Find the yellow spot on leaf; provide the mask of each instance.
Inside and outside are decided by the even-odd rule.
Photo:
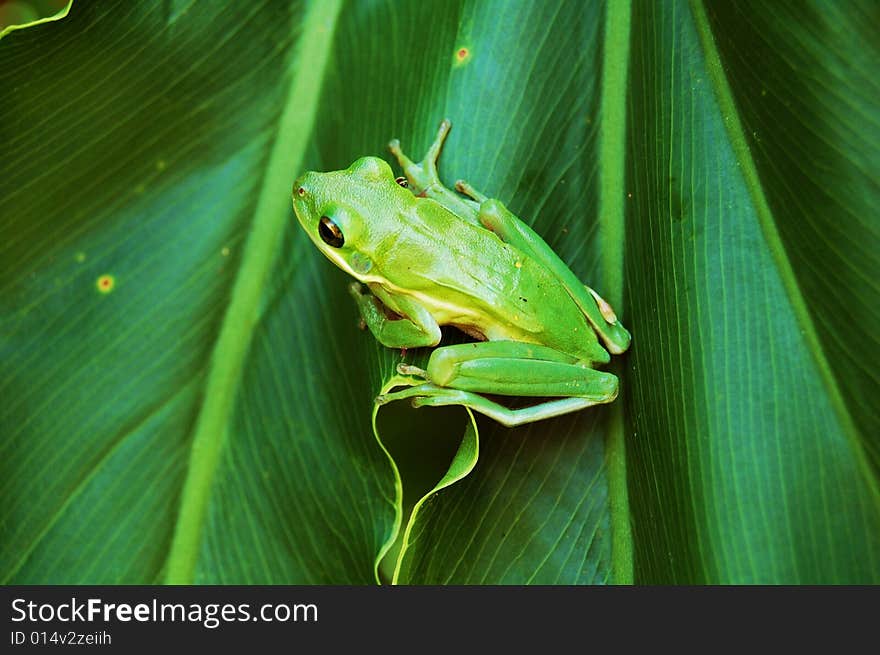
[[[115,279],[112,275],[106,274],[99,277],[96,282],[96,287],[100,293],[105,294],[112,292],[115,286]]]
[[[167,166],[167,164],[165,160],[159,159],[156,163],[156,167],[157,171],[163,171]]]
[[[222,256],[227,257],[230,253],[230,249],[227,247],[223,247],[221,251]]]
[[[86,254],[81,251],[76,253],[74,258],[77,263],[83,263],[86,259]]]
[[[464,64],[471,58],[471,53],[468,47],[462,46],[457,48],[454,55],[454,65],[459,66]]]
[[[515,267],[519,269],[520,268],[522,267],[522,263],[519,261],[518,261],[514,263]]]

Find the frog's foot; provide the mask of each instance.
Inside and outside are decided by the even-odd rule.
[[[394,139],[389,143],[388,148],[398,161],[402,168],[409,182],[410,187],[416,196],[427,196],[427,191],[433,187],[442,187],[437,170],[437,161],[444,142],[451,128],[451,122],[445,118],[440,124],[437,135],[421,163],[414,163],[402,150],[398,139]]]
[[[415,383],[411,387],[394,392],[387,393],[376,396],[375,403],[381,406],[397,400],[411,399],[414,406],[418,399],[427,395],[438,393],[443,393],[448,390],[428,382],[423,383]]]
[[[457,180],[455,184],[455,189],[459,192],[471,198],[478,203],[482,203],[488,199],[485,195],[479,192],[467,182],[463,180]]]

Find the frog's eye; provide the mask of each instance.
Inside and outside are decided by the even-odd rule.
[[[396,183],[400,186],[404,188],[408,188],[408,183],[407,178],[403,176],[400,176],[395,179]]]
[[[344,243],[344,237],[341,230],[333,220],[326,216],[322,216],[319,223],[319,233],[323,241],[330,246],[336,248],[340,248]]]

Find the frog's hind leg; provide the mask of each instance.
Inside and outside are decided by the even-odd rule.
[[[505,341],[495,341],[448,346],[435,350],[425,371],[409,366],[398,367],[400,373],[426,378],[426,382],[401,391],[380,396],[377,400],[380,404],[412,397],[414,406],[462,405],[484,414],[507,426],[518,425],[572,412],[598,404],[610,402],[618,395],[618,380],[613,374],[589,368],[569,355],[544,346]],[[534,397],[555,397],[551,400],[519,409],[511,409],[484,397],[482,393]]]
[[[495,233],[504,241],[526,253],[552,271],[564,285],[572,298],[596,330],[609,352],[619,354],[627,350],[631,339],[630,335],[619,321],[611,306],[594,291],[584,285],[541,237],[533,230],[509,211],[502,203],[495,199],[488,199],[480,205],[478,219],[481,225]]]

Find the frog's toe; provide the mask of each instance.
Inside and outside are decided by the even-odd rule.
[[[427,379],[428,377],[427,371],[416,366],[404,363],[399,363],[396,368],[397,372],[402,375],[415,376]]]
[[[483,202],[487,200],[487,196],[477,191],[474,187],[464,180],[460,179],[455,182],[455,189],[459,192],[469,197],[477,202]]]

